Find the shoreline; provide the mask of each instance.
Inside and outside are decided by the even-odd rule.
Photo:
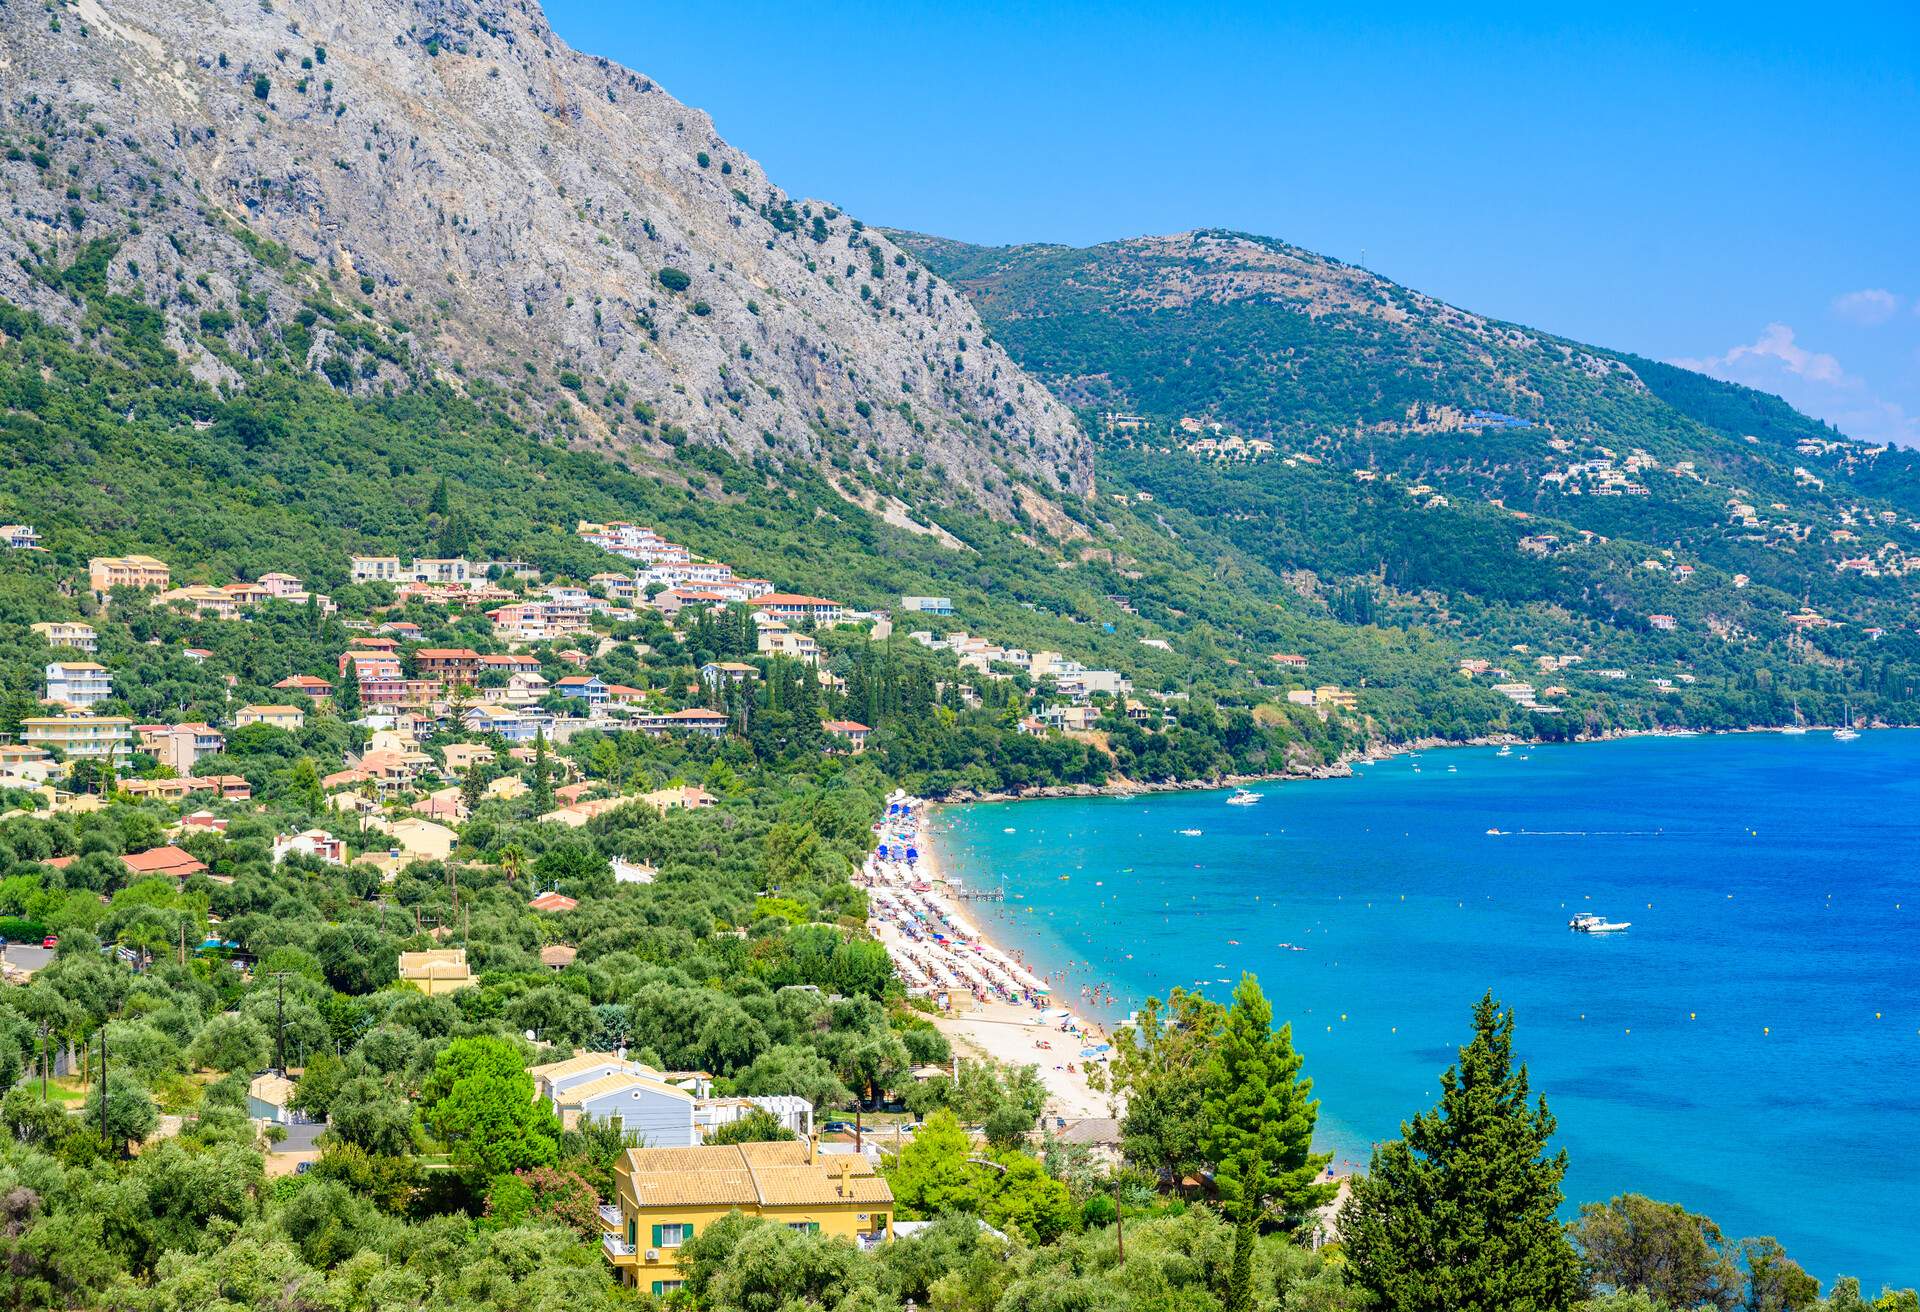
[[[1713,737],[1762,734],[1782,735],[1789,726],[1751,726],[1727,729],[1619,729],[1552,740],[1515,734],[1494,734],[1465,739],[1426,737],[1342,754],[1336,761],[1309,769],[1227,774],[1212,780],[1145,781],[1122,778],[1105,783],[1041,785],[1016,792],[980,792],[965,788],[927,801],[938,806],[1069,798],[1133,797],[1184,792],[1212,791],[1259,783],[1272,784],[1303,783],[1352,777],[1355,764],[1376,764],[1415,752],[1468,747],[1582,745],[1647,738]],[[1917,729],[1916,725],[1877,724],[1861,732]],[[1809,734],[1828,733],[1842,726],[1810,724],[1803,726]]]
[[[936,804],[895,794],[877,828],[890,857],[870,856],[858,880],[869,896],[868,932],[886,948],[910,994],[947,998],[949,1005],[930,1019],[956,1049],[1010,1066],[1034,1066],[1049,1095],[1043,1114],[1059,1125],[1113,1114],[1108,1096],[1088,1082],[1088,1066],[1105,1063],[1104,1053],[1088,1060],[1089,1049],[1104,1049],[1110,1040],[1105,1029],[1053,997],[1052,986],[1017,953],[983,933],[960,907],[965,901],[948,875],[930,823]],[[903,835],[917,859],[908,863],[889,859]],[[896,804],[907,807],[905,815],[896,814]]]

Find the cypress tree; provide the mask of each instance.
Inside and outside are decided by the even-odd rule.
[[[1208,1066],[1203,1112],[1206,1156],[1215,1164],[1215,1183],[1235,1228],[1235,1248],[1227,1299],[1228,1312],[1245,1312],[1253,1306],[1252,1267],[1254,1245],[1262,1221],[1270,1219],[1291,1230],[1334,1194],[1334,1186],[1317,1181],[1329,1158],[1310,1151],[1319,1102],[1311,1098],[1312,1081],[1299,1076],[1303,1058],[1292,1048],[1289,1026],[1273,1031],[1271,1008],[1253,975],[1243,974]]]
[[[1375,1150],[1368,1175],[1356,1181],[1340,1217],[1349,1281],[1367,1293],[1380,1312],[1437,1312],[1499,1309],[1503,1312],[1560,1312],[1584,1294],[1579,1261],[1555,1213],[1562,1201],[1565,1153],[1546,1154],[1556,1124],[1543,1097],[1530,1103],[1529,1074],[1512,1060],[1513,1013],[1501,1011],[1489,991],[1474,1010],[1474,1038],[1443,1076],[1440,1104],[1402,1126],[1402,1137]]]

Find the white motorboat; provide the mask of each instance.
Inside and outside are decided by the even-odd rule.
[[[1259,802],[1263,795],[1249,790],[1243,787],[1238,787],[1226,801],[1228,805],[1245,806],[1253,805]]]
[[[1612,922],[1597,914],[1591,913],[1580,913],[1572,917],[1568,923],[1568,927],[1577,932],[1592,934],[1621,932],[1630,928],[1630,922]]]
[[[1185,828],[1179,831],[1183,836],[1202,836],[1203,830],[1196,828]]]

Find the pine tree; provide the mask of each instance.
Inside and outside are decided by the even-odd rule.
[[[313,759],[305,756],[295,764],[290,783],[290,792],[293,799],[311,816],[320,814],[326,804],[320,777]]]
[[[1531,1105],[1527,1071],[1512,1062],[1513,1013],[1500,1011],[1490,992],[1474,1008],[1474,1038],[1443,1076],[1440,1105],[1403,1125],[1403,1137],[1376,1150],[1368,1174],[1356,1182],[1340,1217],[1351,1283],[1367,1293],[1382,1312],[1437,1312],[1496,1309],[1506,1312],[1553,1312],[1570,1307],[1584,1292],[1579,1261],[1555,1213],[1561,1203],[1566,1154],[1545,1151],[1556,1126],[1543,1097]]]
[[[1273,1031],[1271,1008],[1253,975],[1244,973],[1209,1063],[1203,1107],[1205,1155],[1215,1164],[1215,1183],[1235,1228],[1235,1250],[1226,1303],[1230,1312],[1245,1312],[1253,1306],[1252,1257],[1260,1225],[1269,1218],[1290,1230],[1334,1194],[1334,1186],[1317,1181],[1330,1157],[1310,1151],[1318,1103],[1310,1097],[1312,1082],[1300,1076],[1302,1059],[1291,1045],[1290,1026]]]
[[[537,817],[546,814],[554,809],[554,797],[549,767],[547,742],[543,730],[537,730],[531,789],[533,808],[532,814]]]

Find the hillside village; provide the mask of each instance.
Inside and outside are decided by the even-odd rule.
[[[790,665],[818,688],[822,751],[860,754],[874,730],[853,716],[848,685],[823,646],[888,644],[894,613],[776,589],[628,522],[581,522],[577,536],[635,567],[597,572],[582,582],[546,582],[525,562],[355,554],[348,577],[392,597],[385,613],[432,612],[440,621],[349,614],[284,571],[221,585],[174,586],[170,566],[150,554],[91,558],[85,575],[89,596],[105,617],[124,619],[144,608],[242,625],[269,614],[338,620],[345,642],[323,668],[290,668],[266,684],[273,701],[239,699],[240,675],[227,673],[227,713],[215,721],[152,722],[115,714],[115,670],[99,661],[97,628],[83,620],[43,620],[30,627],[49,647],[37,708],[0,747],[0,787],[14,804],[66,814],[97,807],[114,795],[188,805],[251,799],[246,777],[201,768],[228,755],[228,738],[255,725],[295,736],[317,719],[348,725],[353,743],[337,760],[316,762],[327,811],[344,815],[342,833],[283,837],[337,861],[368,861],[390,877],[412,859],[445,860],[477,799],[524,794],[523,773],[583,734],[625,734],[718,741],[743,730],[752,689],[771,669]],[[1021,734],[1089,734],[1106,715],[1159,729],[1186,693],[1146,692],[1161,708],[1147,711],[1124,673],[1089,667],[1063,653],[1006,647],[967,632],[915,629],[907,642],[951,661],[936,694],[979,708],[982,684],[993,684]],[[644,674],[661,644],[692,650],[702,626],[741,624],[731,658],[700,661],[694,681],[676,689]],[[600,785],[572,782],[556,789],[546,821],[576,824],[629,800]],[[900,598],[900,615],[952,620],[950,598]],[[701,789],[639,794],[658,809],[701,804]],[[441,644],[444,626],[484,627],[482,646]],[[202,666],[214,656],[205,646],[181,645],[179,659]],[[42,549],[32,529],[14,534],[20,549]]]

